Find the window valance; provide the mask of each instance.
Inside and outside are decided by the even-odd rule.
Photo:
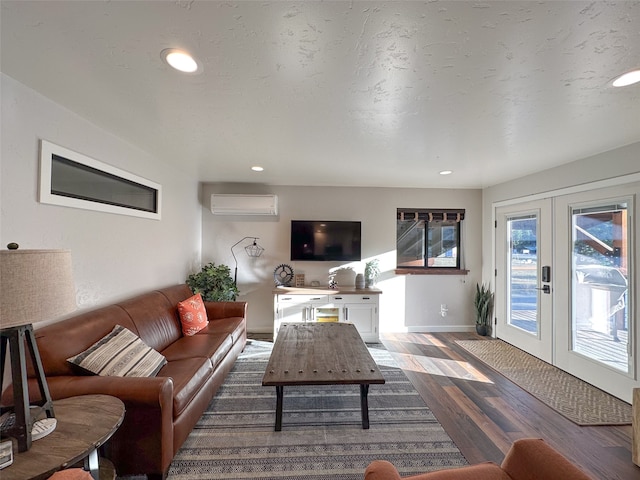
[[[421,209],[399,208],[397,210],[397,220],[412,220],[417,221],[421,220],[429,222],[441,222],[445,221],[454,222],[464,221],[465,209]]]

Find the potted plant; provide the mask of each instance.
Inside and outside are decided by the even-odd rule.
[[[476,329],[477,333],[484,336],[488,334],[491,327],[491,320],[493,309],[493,305],[494,295],[489,286],[487,286],[483,283],[482,285],[476,284],[476,292],[474,300],[474,304],[476,317]]]
[[[225,265],[216,265],[212,262],[202,268],[200,272],[188,276],[186,283],[190,287],[194,294],[200,293],[204,301],[235,301],[239,292],[230,273],[230,268]]]
[[[365,287],[369,288],[374,286],[378,276],[380,275],[379,263],[379,259],[375,259],[368,261],[365,265],[364,275],[365,279]]]

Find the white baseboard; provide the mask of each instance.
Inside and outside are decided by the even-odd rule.
[[[257,328],[253,327],[251,329],[247,329],[247,333],[250,334],[254,333],[257,334],[273,334],[273,327],[261,327]]]
[[[466,332],[475,332],[475,326],[461,325],[440,325],[442,326],[434,325],[430,325],[428,326],[412,326],[404,327],[400,329],[388,330],[381,330],[381,333],[426,333],[449,332],[455,333]]]
[[[457,333],[464,332],[475,332],[475,326],[463,325],[431,325],[427,326],[411,326],[399,328],[395,328],[392,330],[385,330],[381,329],[381,333],[419,333],[442,332],[453,332]],[[247,330],[247,334],[258,334],[262,335],[267,334],[273,334],[273,329],[269,327],[262,327],[256,328],[254,327]]]

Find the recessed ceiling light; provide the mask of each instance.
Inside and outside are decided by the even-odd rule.
[[[453,171],[451,170],[444,170],[439,172],[440,175],[449,175],[453,173]]]
[[[173,68],[184,73],[199,73],[200,67],[194,58],[189,54],[183,50],[170,48],[172,49],[166,49],[161,52],[161,56],[165,62]]]
[[[614,79],[612,83],[612,87],[622,87],[631,85],[640,82],[640,69],[634,70],[621,75]]]
[[[260,166],[252,166],[251,169],[252,170],[256,172],[260,172],[264,171],[264,168]]]

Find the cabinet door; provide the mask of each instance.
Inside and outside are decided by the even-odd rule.
[[[325,306],[327,303],[327,295],[276,295],[274,300],[275,304],[274,319],[274,341],[282,323],[298,323],[315,321],[315,306]]]
[[[377,309],[375,304],[367,303],[347,303],[344,307],[344,318],[346,322],[353,323],[364,341],[377,341]]]
[[[280,322],[288,323],[286,322],[305,322],[310,316],[309,308],[308,304],[300,303],[278,303],[277,318]]]

